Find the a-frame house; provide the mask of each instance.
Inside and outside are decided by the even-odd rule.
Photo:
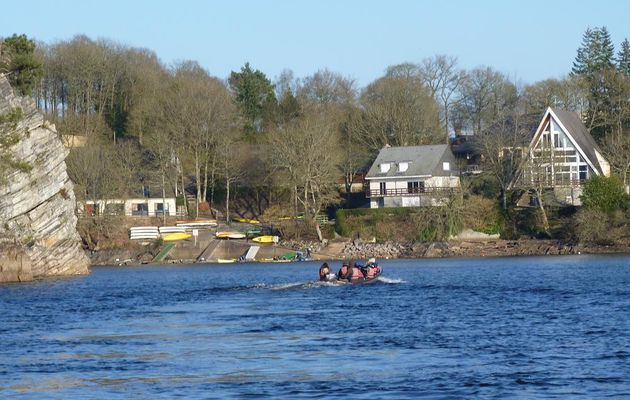
[[[610,176],[610,166],[603,156],[598,146],[577,114],[573,112],[555,109],[548,106],[528,146],[523,153],[523,161],[510,186],[511,189],[522,189],[526,191],[536,188],[544,190],[546,193],[553,192],[556,202],[560,204],[581,205],[580,199],[584,182],[590,177],[596,175]]]

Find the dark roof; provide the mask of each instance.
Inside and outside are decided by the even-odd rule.
[[[386,177],[391,178],[409,176],[449,176],[455,172],[455,158],[448,145],[444,144],[438,145],[411,146],[397,147],[384,147],[379,153],[367,174],[365,178],[373,178]],[[393,164],[387,173],[380,173],[380,165],[386,163]],[[399,172],[397,165],[402,162],[409,162],[408,169],[404,172]],[[451,171],[443,171],[442,166],[442,162],[449,162]]]
[[[603,173],[602,167],[596,154],[596,151],[602,154],[597,144],[588,130],[581,120],[577,113],[569,111],[550,108],[567,130],[587,157],[593,164],[597,168],[599,173]]]

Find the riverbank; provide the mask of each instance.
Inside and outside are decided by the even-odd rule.
[[[340,240],[323,243],[306,241],[283,241],[274,249],[291,249],[310,253],[312,259],[320,261],[366,259],[373,257],[380,259],[415,258],[487,257],[553,255],[630,253],[630,246],[620,244],[608,246],[601,246],[569,243],[557,240],[546,240],[532,239],[510,240],[492,239],[490,240],[455,240],[439,242],[394,242],[376,243],[358,240]],[[127,265],[152,263],[152,256],[145,254],[139,254],[129,249],[115,250],[111,250],[91,252],[92,265]],[[175,253],[175,256],[160,263],[191,263],[197,260],[191,254],[186,257],[184,253]],[[241,255],[243,246],[233,245],[234,254],[223,251],[220,258],[236,258]]]

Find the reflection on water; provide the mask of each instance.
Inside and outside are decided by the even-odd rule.
[[[95,267],[89,277],[0,286],[0,398],[101,398],[105,399],[154,398],[306,397],[375,398],[617,397],[630,396],[630,319],[630,256],[574,256],[566,257],[424,260],[387,261],[379,281],[367,286],[338,285],[316,281],[317,263],[282,264],[206,265],[120,268]]]

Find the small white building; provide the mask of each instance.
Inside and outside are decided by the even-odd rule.
[[[370,208],[401,207],[438,206],[443,205],[450,194],[461,189],[459,173],[456,167],[456,159],[447,144],[437,145],[394,147],[387,146],[382,149],[365,177],[368,184],[366,195],[370,200]]]
[[[83,210],[78,210],[89,216],[104,215],[146,216],[176,216],[176,200],[174,197],[166,198],[146,198],[116,199],[92,200],[84,202]]]

